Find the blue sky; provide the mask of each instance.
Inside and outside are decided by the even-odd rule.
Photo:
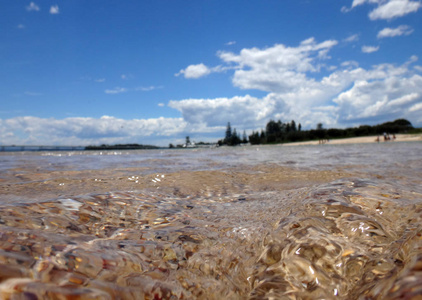
[[[405,117],[416,126],[422,126],[422,119],[421,2],[412,0],[331,0],[309,1],[302,0],[228,1],[141,1],[137,0],[115,1],[102,0],[34,1],[1,1],[0,36],[0,144],[43,144],[80,145],[110,143],[138,143],[164,145],[183,142],[186,134],[196,141],[215,141],[223,136],[227,121],[240,132],[261,129],[271,119],[301,123],[304,129],[313,128],[320,122],[327,128],[374,124]]]

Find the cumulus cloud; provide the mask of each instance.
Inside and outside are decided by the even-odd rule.
[[[207,75],[211,73],[211,71],[207,66],[202,63],[194,65],[190,65],[185,69],[180,70],[175,76],[178,76],[182,75],[186,78],[191,79],[196,79]]]
[[[413,72],[418,69],[410,66],[418,59],[415,55],[402,65],[384,64],[375,65],[369,69],[360,68],[356,61],[344,61],[334,69],[325,69],[326,76],[321,76],[324,59],[319,55],[320,51],[328,51],[337,44],[337,41],[330,40],[319,43],[311,37],[295,47],[288,47],[284,45],[277,45],[263,49],[256,48],[242,49],[239,53],[227,52],[218,52],[220,59],[235,70],[232,79],[232,84],[242,89],[256,89],[269,93],[261,98],[248,95],[228,98],[171,100],[168,106],[180,111],[184,119],[190,124],[214,128],[229,121],[237,128],[251,130],[264,127],[268,119],[295,120],[301,123],[304,128],[314,128],[317,123],[322,122],[327,127],[339,127],[360,125],[362,120],[369,121],[375,116],[373,122],[382,122],[404,117],[422,123],[417,114],[422,93],[420,81],[422,77]]]
[[[402,0],[391,0],[386,2],[382,2],[377,8],[370,12],[369,17],[372,20],[383,19],[387,19],[387,20],[399,17],[401,17],[410,13],[415,12],[420,8],[422,4],[418,1]]]
[[[237,65],[233,78],[234,85],[243,89],[257,89],[267,91],[277,92],[289,90],[295,90],[300,88],[300,84],[309,81],[305,74],[308,72],[317,72],[322,66],[321,62],[325,57],[328,51],[339,42],[332,40],[327,40],[318,44],[313,37],[305,40],[297,47],[290,47],[280,44],[264,49],[253,48],[249,49],[242,49],[238,55],[231,52],[220,52],[219,56],[225,63]]]
[[[377,34],[377,38],[396,37],[394,36],[410,35],[413,31],[413,29],[406,25],[401,25],[396,28],[388,28],[388,27],[383,29]]]
[[[363,46],[362,47],[361,49],[363,53],[371,53],[375,52],[379,50],[379,46],[365,46],[367,45]]]
[[[416,120],[421,119],[416,114],[418,105],[422,102],[422,77],[418,75],[413,75],[402,77],[395,76],[388,71],[385,77],[374,80],[363,79],[355,81],[353,87],[342,93],[333,101],[338,104],[338,109],[341,113],[340,117],[344,123],[355,122],[361,120],[377,119],[384,120],[398,118],[404,116]]]
[[[182,75],[187,79],[197,79],[208,75],[211,73],[217,73],[224,72],[228,70],[234,69],[237,67],[229,66],[223,66],[219,65],[211,68],[201,63],[202,64],[190,65],[185,69],[180,70],[179,72],[174,75],[177,77],[181,75]]]
[[[358,6],[363,5],[365,3],[377,3],[381,0],[353,0],[351,7],[349,8],[345,6],[344,5],[341,9],[341,12],[345,13],[349,12],[354,8]]]
[[[59,14],[59,9],[58,5],[54,5],[50,7],[50,14]]]
[[[358,62],[354,61],[345,61],[341,63],[341,66],[344,67],[357,67],[359,66]]]
[[[51,118],[47,119],[27,116],[28,117],[18,117],[4,120],[0,119],[0,137],[3,144],[37,144],[54,145],[58,144],[65,145],[80,145],[127,142],[129,141],[143,143],[143,141],[156,141],[163,137],[173,136],[181,133],[186,130],[186,122],[180,118],[165,118],[141,119],[126,120],[108,116],[104,116],[100,118],[73,118],[57,119]]]
[[[168,106],[179,110],[182,114],[184,120],[191,124],[203,124],[209,127],[217,126],[225,123],[229,120],[235,121],[236,125],[240,125],[244,128],[249,128],[259,124],[271,117],[274,112],[282,109],[280,102],[275,101],[272,96],[268,95],[262,99],[257,98],[248,95],[244,96],[238,96],[230,98],[202,99],[189,99],[178,101],[170,101]]]
[[[381,19],[390,20],[395,18],[402,17],[410,13],[416,12],[422,5],[419,1],[403,0],[354,0],[350,8],[342,7],[341,11],[345,13],[349,12],[354,8],[361,5],[368,3],[369,4],[375,4],[378,6],[369,13],[369,18],[372,20],[376,20]]]
[[[40,11],[40,7],[33,2],[30,2],[30,3],[26,8],[27,11]]]

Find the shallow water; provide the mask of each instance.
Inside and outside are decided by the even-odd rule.
[[[422,212],[421,163],[422,143],[393,143],[364,145],[289,147],[276,146],[208,149],[113,152],[26,153],[1,154],[0,199],[0,295],[4,299],[297,299],[415,299],[422,296]]]

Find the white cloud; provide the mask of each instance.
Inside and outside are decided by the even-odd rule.
[[[231,41],[229,42],[228,42],[224,45],[230,46],[236,44],[236,41]]]
[[[365,4],[375,4],[378,6],[369,13],[369,18],[372,20],[376,20],[381,19],[390,20],[395,18],[402,17],[410,13],[416,12],[422,5],[419,1],[405,0],[354,0],[350,8],[343,6],[341,10],[344,14],[350,11],[356,7]]]
[[[17,28],[20,29],[24,29],[25,27],[26,26],[22,24],[18,24]]]
[[[261,98],[246,95],[227,98],[205,99],[188,99],[177,101],[170,101],[169,106],[180,111],[186,122],[207,128],[216,128],[225,124],[229,121],[237,128],[250,130],[264,127],[268,119],[295,120],[301,123],[304,128],[314,128],[317,123],[322,122],[327,127],[342,127],[359,125],[363,119],[366,123],[383,122],[399,118],[407,118],[421,122],[419,118],[409,109],[421,100],[422,91],[421,76],[415,75],[411,66],[418,58],[413,56],[401,66],[390,64],[375,65],[370,69],[361,68],[356,61],[343,61],[336,69],[329,71],[328,75],[321,77],[321,62],[320,51],[330,49],[336,45],[337,41],[325,41],[319,44],[311,37],[296,47],[290,47],[279,45],[263,49],[256,48],[242,49],[240,53],[220,52],[218,54],[222,61],[235,70],[232,80],[233,84],[242,89],[258,89],[269,93]]]
[[[354,8],[358,6],[362,5],[366,3],[378,3],[383,0],[353,0],[351,7],[349,8],[345,6],[344,5],[341,9],[341,12],[345,13],[349,12]]]
[[[40,11],[40,7],[33,2],[30,2],[30,3],[26,8],[27,11]]]
[[[396,36],[409,35],[413,32],[413,29],[406,25],[401,25],[396,28],[388,28],[388,27],[383,29],[377,34],[377,38],[394,37]]]
[[[342,6],[341,11],[342,13],[346,13],[350,11],[351,9],[345,6]]]
[[[124,120],[109,116],[104,116],[98,119],[92,118],[73,118],[57,119],[51,118],[47,119],[27,116],[28,117],[18,117],[4,120],[0,119],[0,138],[3,144],[35,144],[54,145],[58,144],[65,145],[84,145],[93,144],[129,142],[146,143],[154,143],[163,139],[162,144],[168,146],[168,137],[183,134],[186,130],[186,122],[180,118],[165,118],[143,119]]]
[[[381,4],[368,15],[371,20],[383,19],[387,19],[387,20],[403,16],[413,12],[416,12],[422,5],[419,1],[401,0],[391,0],[386,2],[384,1],[380,2]]]
[[[362,46],[361,50],[362,50],[363,53],[371,53],[375,52],[379,50],[379,46]]]
[[[265,127],[269,119],[280,119],[285,122],[294,119],[305,128],[314,128],[317,123],[322,122],[327,128],[353,126],[365,123],[375,124],[400,118],[406,118],[420,122],[418,103],[422,103],[422,77],[414,74],[409,70],[408,62],[399,67],[389,64],[381,64],[367,70],[359,67],[352,63],[347,64],[347,69],[339,69],[318,81],[305,78],[296,90],[288,89],[284,91],[272,92],[261,98],[253,97],[248,95],[229,98],[201,99],[188,99],[177,101],[170,101],[168,106],[180,111],[184,120],[193,127],[215,129],[230,121],[233,126],[241,130],[254,130]]]
[[[409,108],[409,111],[412,112],[418,111],[421,110],[422,112],[422,103],[418,103]]]
[[[399,117],[416,118],[413,107],[418,104],[422,103],[422,77],[418,75],[414,75],[407,77],[399,77],[388,71],[385,77],[374,80],[368,80],[369,78],[355,82],[352,88],[342,93],[333,101],[339,105],[339,111],[344,122],[362,120],[373,118],[388,119],[392,120]]]
[[[346,62],[342,62],[341,65],[343,67],[357,67],[359,66],[358,62],[354,61],[344,61]]]
[[[194,65],[190,65],[185,69],[180,70],[179,73],[175,74],[175,76],[179,76],[183,74],[185,78],[190,79],[196,79],[207,75],[211,73],[211,71],[207,66],[202,63]]]
[[[318,44],[313,37],[305,40],[297,47],[290,47],[280,44],[264,49],[253,48],[249,49],[242,49],[239,55],[229,52],[220,52],[219,56],[226,64],[238,64],[233,68],[237,69],[234,74],[233,81],[234,85],[243,89],[256,89],[275,92],[299,89],[302,83],[309,81],[305,74],[308,72],[318,72],[321,67],[321,59],[324,59],[329,49],[338,44],[336,40],[328,40]]]
[[[247,95],[245,96],[238,96],[231,98],[201,99],[189,99],[178,101],[170,101],[168,106],[179,110],[182,114],[184,120],[190,124],[203,124],[209,127],[219,126],[231,121],[235,124],[240,125],[244,128],[253,128],[266,121],[277,111],[282,110],[281,103],[276,101],[271,94],[261,99]]]
[[[413,102],[422,97],[417,93],[411,93],[392,100],[389,103],[390,106],[396,106],[400,105],[400,106],[408,104]]]
[[[142,87],[131,88],[131,89],[119,87],[115,87],[114,89],[106,89],[105,92],[107,94],[116,94],[130,92],[137,91],[141,91],[145,92],[163,88],[163,86],[150,86],[144,87],[140,86]],[[96,81],[99,82],[103,82],[101,81]]]
[[[361,5],[365,3],[379,3],[384,0],[353,0],[352,7],[353,8],[357,6]]]
[[[154,90],[158,89],[162,89],[164,87],[160,86],[148,86],[146,87],[140,87],[133,89],[136,91],[143,91],[145,92]]]
[[[59,14],[59,9],[58,5],[54,5],[50,7],[50,14]]]
[[[107,94],[115,94],[124,93],[128,91],[128,89],[126,88],[117,87],[113,89],[106,89],[105,92]]]
[[[354,42],[359,40],[359,36],[358,34],[355,34],[351,35],[343,40],[345,42]]]
[[[96,79],[93,81],[100,83],[104,82],[107,80],[104,78],[98,78],[100,79]]]

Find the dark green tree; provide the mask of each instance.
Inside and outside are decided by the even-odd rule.
[[[246,143],[244,144],[248,143],[248,141],[247,136],[245,131],[244,129],[243,134],[242,143]]]
[[[266,136],[264,131],[262,130],[261,129],[260,140],[261,138],[261,143],[265,143],[266,141]]]
[[[253,145],[260,144],[261,142],[260,136],[258,132],[254,132],[254,130],[250,136],[249,134],[249,142]]]
[[[232,134],[232,135],[228,144],[232,146],[239,145],[241,142],[241,140],[238,134],[237,133],[236,129],[234,127]]]
[[[231,126],[229,121],[226,128],[225,136],[225,140],[224,138],[225,143],[228,143],[232,136],[232,131]]]
[[[275,135],[281,131],[281,121],[276,122],[272,120],[271,120],[267,123],[266,128],[266,136]]]
[[[323,129],[323,125],[322,123],[318,123],[317,126],[317,128],[315,132],[317,137],[318,137],[319,140],[322,140],[326,138],[326,131],[327,130]]]

